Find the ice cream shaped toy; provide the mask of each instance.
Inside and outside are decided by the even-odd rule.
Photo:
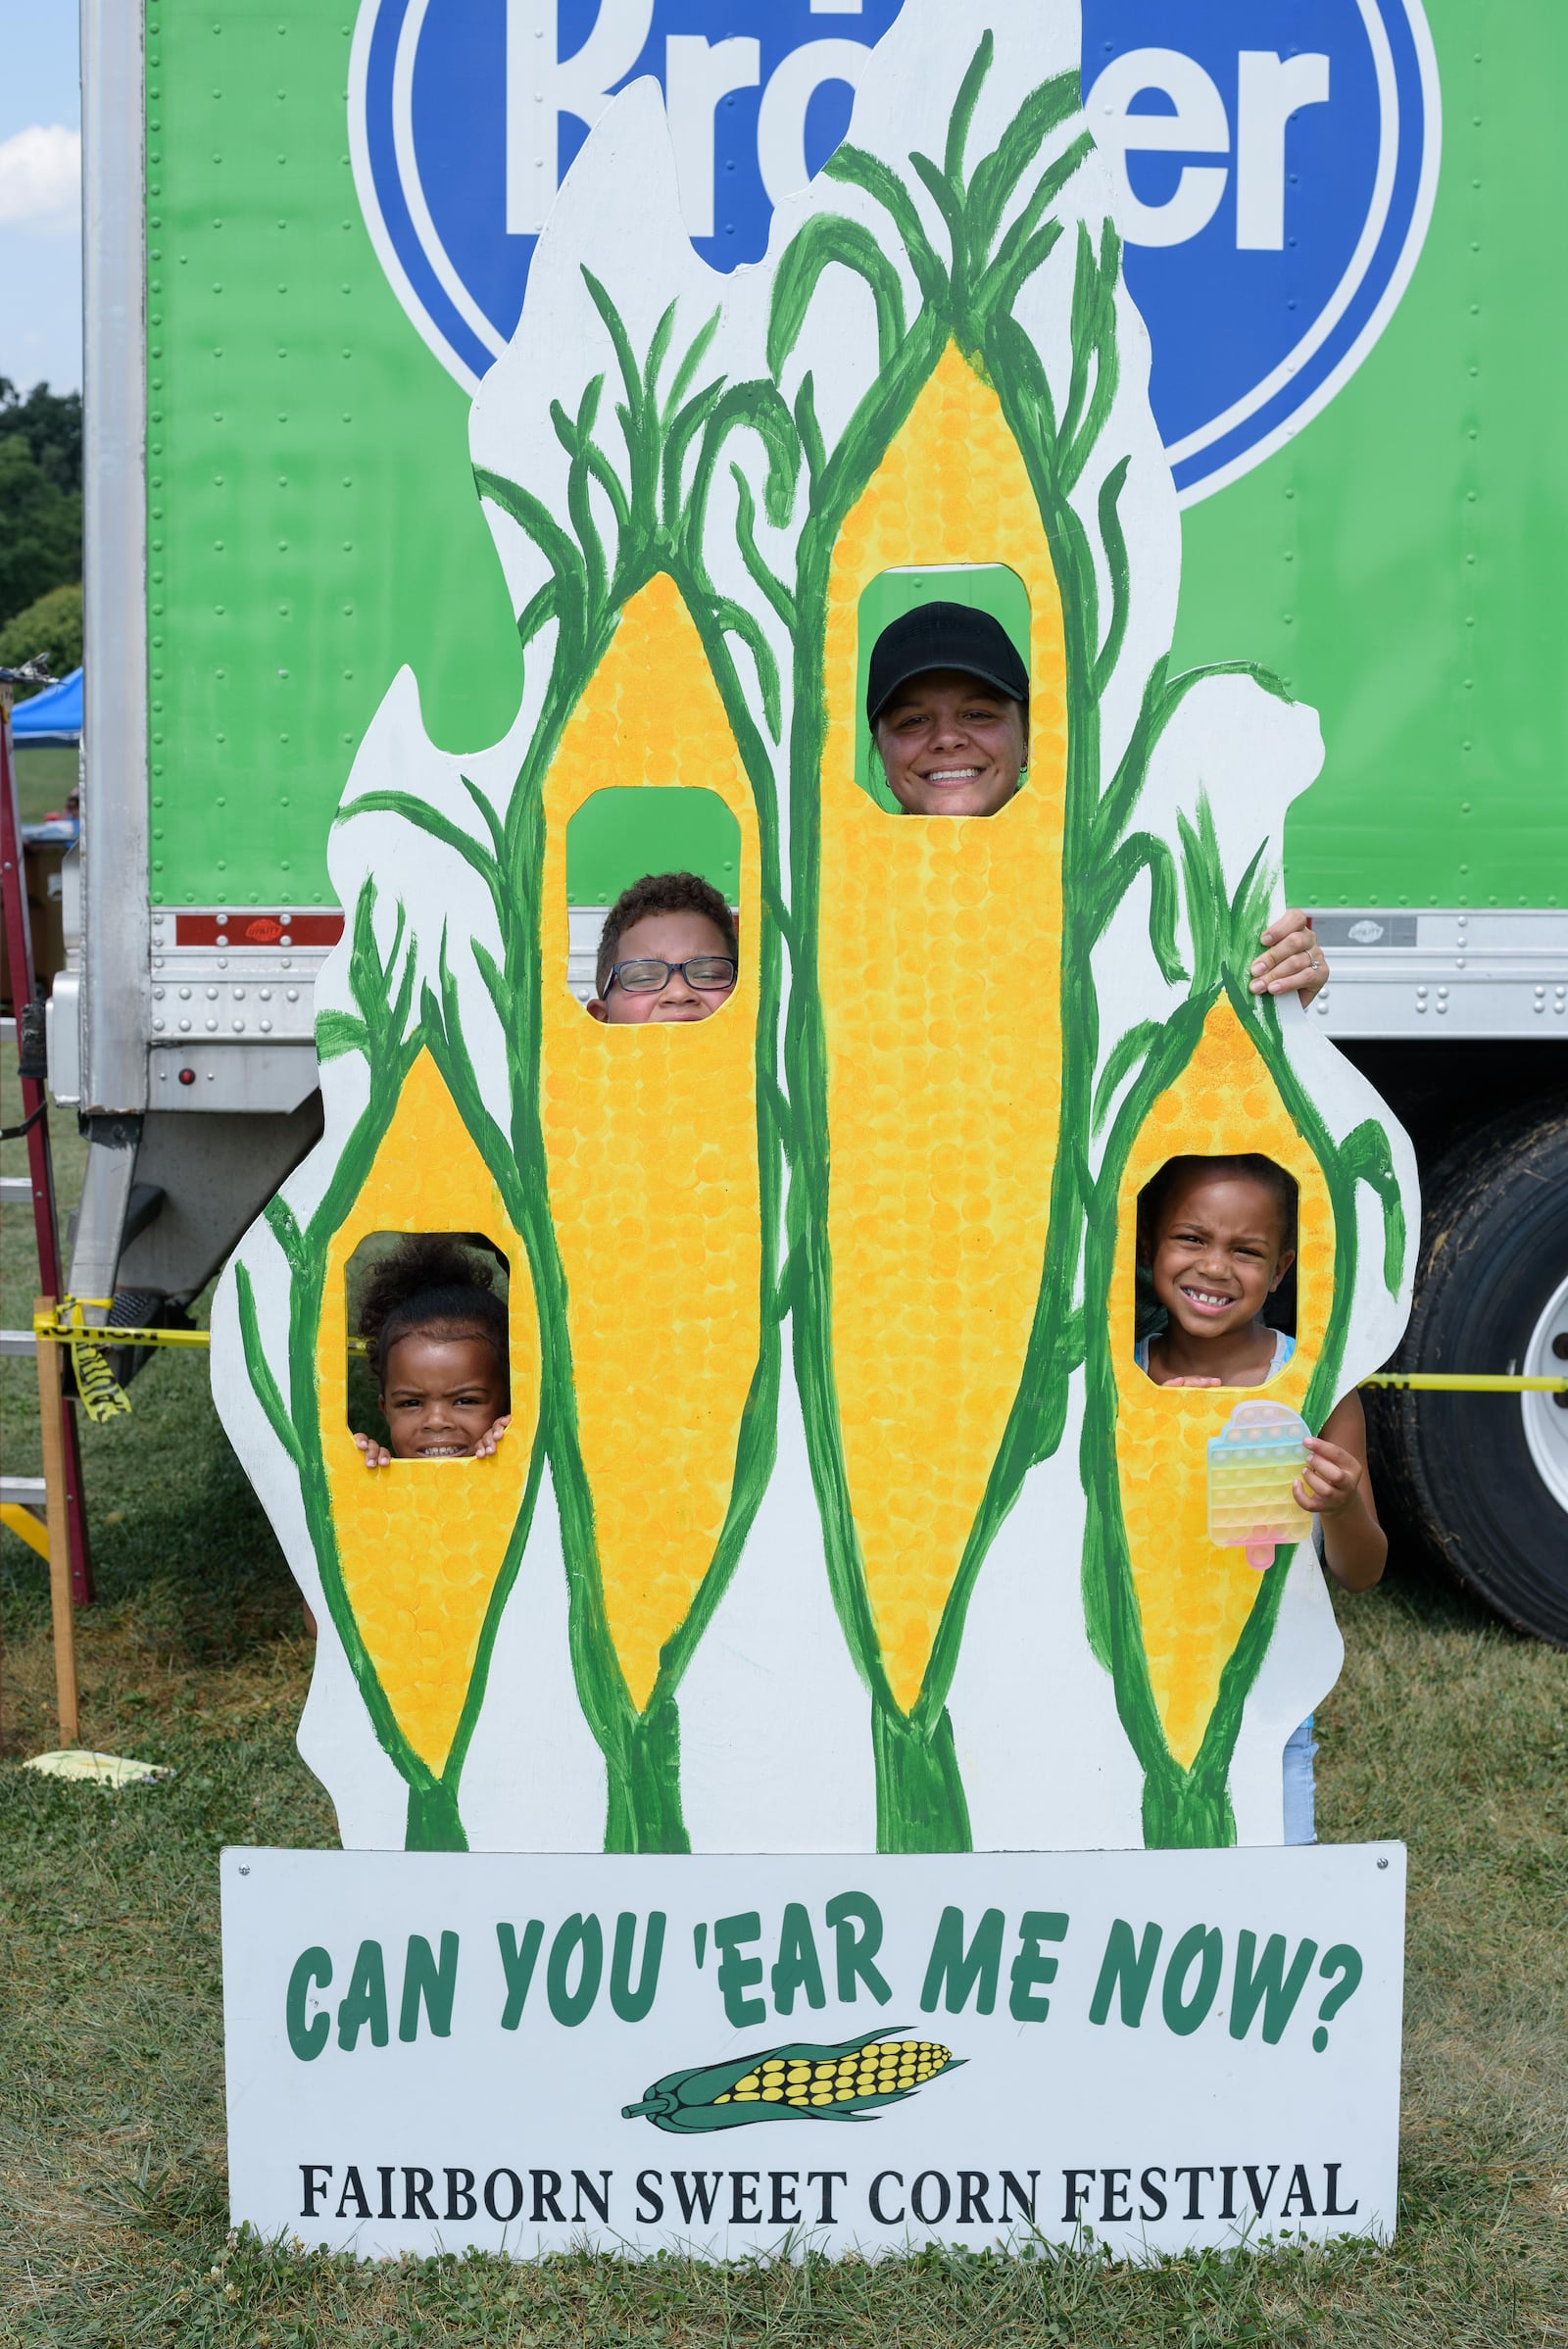
[[[1219,1547],[1243,1547],[1250,1565],[1261,1572],[1273,1564],[1276,1544],[1299,1542],[1309,1533],[1312,1516],[1298,1505],[1292,1488],[1306,1466],[1308,1427],[1296,1411],[1275,1401],[1253,1400],[1237,1405],[1220,1435],[1208,1442],[1208,1516],[1210,1541]]]

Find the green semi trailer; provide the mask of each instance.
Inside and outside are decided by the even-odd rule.
[[[648,72],[662,83],[693,242],[719,269],[760,255],[771,206],[843,137],[859,63],[902,0],[83,0],[88,536],[84,838],[67,884],[69,950],[50,1006],[51,1085],[91,1138],[70,1283],[143,1321],[193,1297],[319,1129],[312,984],[342,924],[326,870],[326,834],[356,749],[398,668],[413,664],[432,739],[450,748],[493,743],[514,719],[522,673],[514,620],[468,469],[470,393],[514,328],[534,238],[577,144],[619,86]],[[1423,1370],[1554,1373],[1568,1358],[1568,725],[1559,647],[1568,631],[1568,456],[1558,417],[1568,226],[1554,187],[1568,20],[1540,4],[1491,10],[1452,0],[1084,0],[1084,101],[1118,185],[1130,284],[1152,327],[1154,403],[1186,510],[1178,660],[1261,659],[1321,712],[1330,758],[1288,831],[1288,895],[1312,908],[1334,971],[1312,1013],[1371,1076],[1415,1137],[1428,1205],[1414,1316],[1400,1362]],[[1519,1627],[1568,1642],[1568,1414],[1551,1395],[1379,1398],[1379,1471],[1402,1528]],[[681,839],[608,822],[572,842],[574,946],[631,870],[692,860],[724,880],[727,850],[693,811]]]

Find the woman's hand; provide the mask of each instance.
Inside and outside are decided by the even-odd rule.
[[[353,1440],[362,1452],[367,1468],[372,1470],[386,1467],[392,1464],[393,1455],[379,1444],[362,1434],[354,1433]]]
[[[474,1456],[480,1458],[493,1456],[500,1441],[510,1426],[510,1413],[498,1418],[475,1445]]]
[[[1352,1452],[1320,1438],[1307,1437],[1306,1444],[1309,1457],[1304,1475],[1296,1480],[1293,1490],[1298,1506],[1326,1518],[1338,1516],[1353,1505],[1359,1496],[1363,1478],[1363,1465]]]
[[[1329,964],[1313,934],[1309,916],[1298,909],[1288,909],[1269,924],[1260,937],[1264,951],[1251,965],[1250,989],[1253,994],[1298,992],[1304,1008],[1329,981]]]

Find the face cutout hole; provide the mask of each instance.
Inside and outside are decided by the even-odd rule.
[[[858,606],[856,780],[868,797],[888,812],[952,815],[996,814],[1027,781],[1030,605],[1019,574],[1003,564],[910,566],[887,570],[866,586]],[[874,725],[867,712],[868,691],[879,710]]]
[[[1136,1361],[1157,1384],[1209,1379],[1225,1386],[1262,1386],[1283,1367],[1294,1344],[1297,1315],[1298,1183],[1285,1169],[1259,1152],[1210,1156],[1185,1155],[1169,1159],[1143,1189],[1138,1203],[1135,1330],[1130,1334]]]
[[[609,1025],[682,1024],[706,1018],[724,1007],[738,983],[741,844],[740,822],[718,795],[701,788],[635,786],[601,790],[584,803],[568,823],[566,843],[570,991],[592,1017]]]
[[[362,1241],[345,1267],[349,1345],[346,1385],[349,1431],[396,1462],[471,1458],[512,1408],[509,1316],[510,1264],[504,1249],[482,1233],[375,1233]]]

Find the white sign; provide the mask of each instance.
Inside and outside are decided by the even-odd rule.
[[[793,2242],[867,2254],[935,2239],[974,2246],[1092,2235],[1126,2258],[1266,2237],[1391,2236],[1396,2212],[1404,1873],[1400,1844],[1164,1852],[662,1858],[229,1851],[222,1856],[223,1955],[232,2221],[374,2257],[472,2246],[528,2255],[579,2246],[737,2256]]]

